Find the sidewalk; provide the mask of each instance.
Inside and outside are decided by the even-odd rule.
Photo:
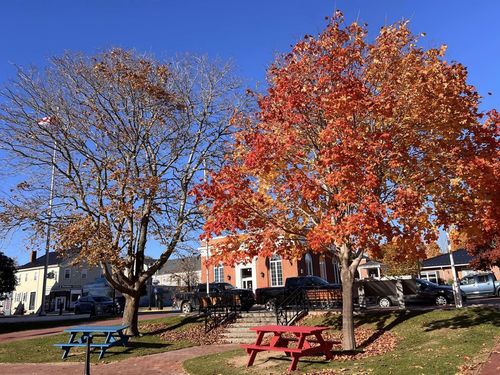
[[[72,324],[67,324],[56,327],[20,331],[0,334],[0,343],[8,342],[39,337],[42,336],[61,334],[67,328],[75,325],[75,323],[81,324],[84,323],[87,325],[96,326],[94,325],[105,326],[119,324],[121,323],[122,319],[121,317],[116,317],[118,318],[99,321],[93,320],[89,322],[86,320],[79,321]],[[138,317],[140,321],[152,319],[163,318],[173,316],[178,313],[168,312],[163,313],[140,313]]]
[[[177,375],[182,375],[186,374],[182,367],[182,362],[188,359],[204,355],[217,353],[239,348],[238,344],[222,344],[220,345],[214,345],[193,347],[162,353],[139,357],[129,358],[119,362],[115,362],[104,364],[93,365],[91,369],[92,375],[135,375],[139,374],[158,375],[164,375],[168,374]],[[85,363],[71,362],[59,363],[52,364],[48,363],[28,364],[4,364],[0,363],[0,374],[5,375],[63,375],[83,373]]]
[[[492,351],[488,360],[482,367],[479,373],[481,375],[496,375],[500,374],[500,344],[498,344]]]

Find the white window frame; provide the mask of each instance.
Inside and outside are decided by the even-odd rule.
[[[327,280],[327,275],[326,262],[325,255],[321,255],[319,260],[320,272],[320,277],[324,279],[325,280]]]
[[[71,279],[71,269],[67,268],[68,269],[65,269],[64,273],[64,277],[65,281],[67,279]]]
[[[87,279],[88,274],[88,270],[86,269],[82,269],[81,274],[81,278],[83,279]]]
[[[284,285],[283,282],[282,259],[280,255],[276,254],[271,257],[269,261],[270,275],[270,283],[271,287],[279,287]]]
[[[214,282],[224,282],[224,267],[222,264],[218,264],[220,265],[214,266]]]
[[[420,273],[420,277],[425,280],[438,284],[439,280],[439,276],[438,271],[421,271]],[[432,275],[433,276],[434,282],[431,278]]]
[[[304,258],[304,259],[306,266],[306,275],[314,275],[313,261],[310,253],[307,253]]]

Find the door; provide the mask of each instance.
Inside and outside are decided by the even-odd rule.
[[[476,295],[477,295],[476,281],[474,276],[466,276],[465,278],[464,276],[460,282],[460,289],[469,297]]]
[[[63,297],[56,297],[55,302],[55,308],[57,312],[59,309],[60,304],[62,304],[63,308],[63,310],[66,310],[66,297],[62,296]]]
[[[478,275],[476,276],[477,280],[477,284],[478,294],[482,296],[485,296],[490,295],[494,293],[494,288],[493,284],[492,279],[489,275]]]
[[[252,268],[245,268],[241,269],[241,280],[242,288],[245,289],[253,289],[253,285]]]

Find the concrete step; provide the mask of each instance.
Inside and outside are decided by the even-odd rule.
[[[255,337],[251,338],[252,339],[248,338],[226,338],[223,340],[227,343],[242,344],[254,344],[255,342]]]
[[[236,322],[231,324],[230,326],[233,327],[241,327],[248,328],[253,327],[259,325],[274,325],[276,324],[276,320],[273,320],[271,321],[254,322],[250,322],[236,321]]]

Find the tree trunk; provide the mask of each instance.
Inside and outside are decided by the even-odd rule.
[[[342,285],[342,299],[343,303],[342,310],[342,346],[343,350],[354,350],[356,347],[354,331],[353,310],[353,285],[354,275],[350,271],[348,266],[342,265],[341,273]]]
[[[124,294],[125,300],[125,304],[123,317],[122,322],[123,325],[128,325],[129,327],[126,333],[129,335],[135,336],[139,335],[138,324],[138,314],[140,295],[134,296]]]

